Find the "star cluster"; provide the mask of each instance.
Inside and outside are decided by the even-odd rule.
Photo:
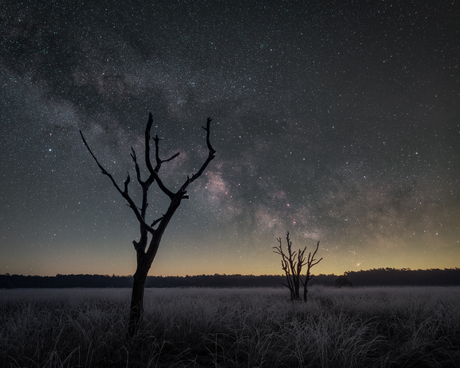
[[[189,188],[190,199],[184,201],[167,229],[150,273],[154,275],[235,274],[280,274],[281,268],[272,248],[289,230],[295,247],[313,247],[320,239],[318,274],[384,267],[443,268],[460,266],[459,127],[459,5],[454,1],[372,1],[157,1],[153,2],[71,1],[18,2],[6,0],[0,18],[1,196],[0,272],[47,275],[75,273],[132,274],[135,269],[135,253],[131,242],[139,237],[139,224],[108,178],[103,176],[81,141],[79,130],[83,131],[96,156],[121,186],[128,173],[135,175],[130,146],[142,157],[144,132],[149,110],[155,118],[152,133],[160,136],[160,154],[164,159],[180,151],[180,157],[164,164],[159,175],[172,191],[199,169],[207,154],[203,125],[209,115],[213,118],[211,139],[218,155],[201,178]],[[154,220],[167,210],[167,199],[160,190],[152,190],[149,206],[149,219]],[[139,188],[133,180],[129,187],[134,199],[139,201]]]

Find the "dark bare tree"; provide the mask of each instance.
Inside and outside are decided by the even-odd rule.
[[[131,146],[131,156],[135,166],[136,177],[142,191],[142,202],[140,206],[135,204],[128,191],[128,187],[131,179],[129,173],[124,183],[123,189],[119,186],[113,177],[100,163],[88,145],[82,132],[80,130],[81,137],[89,152],[94,159],[104,175],[108,176],[119,194],[126,200],[128,205],[132,210],[140,225],[140,239],[133,242],[137,257],[137,267],[134,275],[129,322],[129,335],[133,335],[137,329],[142,318],[144,310],[143,304],[145,283],[150,268],[158,250],[163,233],[180,204],[182,200],[188,198],[187,187],[202,175],[208,165],[214,158],[216,152],[210,144],[210,128],[211,118],[207,118],[207,125],[203,128],[206,132],[206,142],[208,150],[208,155],[198,172],[187,178],[176,193],[168,189],[159,176],[159,171],[163,163],[168,162],[179,156],[179,152],[164,160],[160,159],[159,152],[159,139],[157,135],[153,139],[155,146],[155,168],[152,163],[150,149],[151,137],[150,133],[153,122],[152,114],[150,112],[145,131],[145,163],[148,170],[148,176],[146,180],[142,180],[137,156],[135,151]],[[166,211],[161,217],[150,222],[146,219],[148,204],[148,190],[154,182],[171,201]]]
[[[304,288],[303,295],[303,299],[306,303],[308,290],[307,286],[309,281],[312,279],[311,268],[320,262],[322,258],[318,260],[314,259],[319,248],[319,241],[318,241],[314,252],[308,254],[308,258],[305,257],[305,253],[307,248],[306,245],[303,250],[293,251],[292,248],[292,243],[290,239],[289,233],[288,231],[286,236],[287,248],[287,255],[282,248],[282,238],[276,238],[279,243],[278,247],[273,247],[275,253],[281,255],[281,264],[282,268],[285,273],[287,282],[282,284],[289,288],[290,292],[291,300],[301,300],[300,295],[300,285],[302,284]],[[307,269],[305,276],[302,278],[302,269],[305,265]]]

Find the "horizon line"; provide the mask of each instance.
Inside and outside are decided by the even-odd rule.
[[[440,271],[453,270],[458,270],[458,267],[439,269],[441,268],[414,269],[408,268],[393,268],[389,267],[383,268],[374,268],[366,270],[350,271],[345,271],[341,274],[338,275],[334,273],[330,274],[313,274],[313,276],[337,276],[345,275],[349,273],[355,273],[372,271],[377,270],[381,270],[388,271],[386,270],[399,271],[410,271],[412,272],[421,271],[442,270]],[[192,277],[198,277],[203,276],[207,277],[218,276],[242,276],[246,277],[250,276],[255,277],[269,276],[276,277],[284,277],[287,275],[277,274],[260,274],[256,275],[252,274],[229,274],[223,273],[225,274],[214,273],[216,274],[207,274],[187,275],[183,276],[177,275],[169,275],[165,276],[161,275],[149,275],[146,277],[177,277],[181,278]],[[60,274],[60,273],[53,275],[34,275],[14,274],[7,273],[3,274],[0,274],[0,276],[13,276],[36,277],[46,277],[69,276],[93,276],[116,277],[133,277],[133,275],[119,275],[111,274],[113,275],[103,274]]]

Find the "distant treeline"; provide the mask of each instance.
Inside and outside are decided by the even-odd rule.
[[[460,285],[460,268],[419,270],[384,268],[363,271],[355,271],[347,272],[343,275],[355,286],[427,286],[431,285],[448,286]],[[84,275],[29,276],[4,274],[0,276],[0,288],[72,288],[76,287],[89,288],[128,288],[132,286],[132,276]],[[280,287],[285,281],[285,277],[277,275],[264,275],[260,276],[246,275],[216,275],[180,276],[151,276],[147,278],[146,287],[160,288],[175,287]],[[328,286],[336,286],[337,275],[327,275],[321,274],[313,277],[309,285],[321,284]]]

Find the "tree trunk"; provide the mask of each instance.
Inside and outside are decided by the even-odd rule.
[[[304,302],[307,302],[307,295],[308,291],[307,289],[307,285],[305,282],[304,289],[304,296],[303,294],[304,298]]]
[[[300,296],[299,289],[300,288],[299,281],[300,275],[294,275],[295,281],[295,300],[300,300]]]
[[[129,327],[128,331],[130,338],[134,335],[138,328],[144,313],[144,294],[145,284],[149,268],[142,267],[138,264],[138,268],[133,278],[134,278],[132,292],[130,314],[129,323]]]

